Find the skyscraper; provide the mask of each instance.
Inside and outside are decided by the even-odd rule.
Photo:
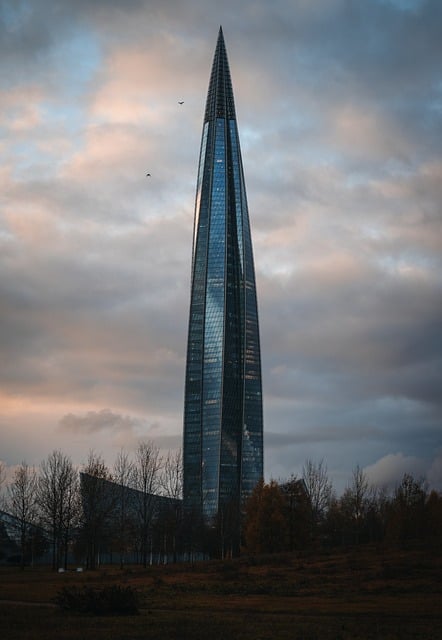
[[[260,348],[254,265],[246,193],[232,86],[223,33],[220,27],[211,73],[204,119],[197,180],[192,263],[192,275],[185,390],[183,458],[184,466],[184,509],[200,515],[206,523],[211,523],[223,507],[239,509],[242,501],[251,493],[263,474],[263,423]]]

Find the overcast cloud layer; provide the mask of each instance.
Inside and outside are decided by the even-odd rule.
[[[203,0],[57,0],[0,0],[0,458],[8,465],[38,463],[57,447],[81,464],[92,447],[111,464],[120,446],[131,450],[141,438],[151,438],[164,450],[181,444],[185,357],[195,183],[204,105],[219,24],[223,26],[232,75],[248,193],[256,267],[261,331],[265,416],[265,478],[300,474],[305,458],[325,459],[337,489],[344,487],[357,463],[365,468],[374,483],[394,485],[405,471],[426,476],[431,486],[442,489],[441,348],[442,306],[442,152],[442,3],[436,0],[227,0],[222,3]]]

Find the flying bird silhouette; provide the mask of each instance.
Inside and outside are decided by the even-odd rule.
[[[152,175],[150,173],[146,173],[146,177],[150,177]]]
[[[184,104],[184,101],[178,101],[178,105],[179,103],[180,105]]]

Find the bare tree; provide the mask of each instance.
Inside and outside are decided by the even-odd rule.
[[[307,495],[311,505],[313,525],[316,525],[323,520],[331,501],[333,497],[333,489],[332,484],[328,477],[327,466],[322,458],[319,463],[314,463],[311,459],[307,459],[303,467],[302,477]]]
[[[182,449],[175,452],[169,452],[165,458],[160,477],[160,485],[162,493],[169,501],[164,501],[161,516],[163,531],[163,549],[165,556],[172,550],[174,563],[177,559],[177,540],[182,518],[181,498],[182,496],[183,474]]]
[[[352,475],[352,482],[350,486],[347,490],[351,501],[352,515],[355,520],[360,520],[365,514],[368,504],[370,488],[366,475],[358,464],[353,470]]]
[[[288,480],[280,484],[280,488],[285,497],[286,503],[286,515],[289,532],[289,550],[292,551],[296,548],[305,547],[311,532],[311,508],[309,496],[307,495],[304,481],[293,475]]]
[[[166,497],[178,500],[182,497],[183,471],[182,451],[180,449],[175,452],[169,452],[164,460],[162,471],[159,482],[162,492]]]
[[[68,547],[75,522],[79,514],[79,496],[78,475],[72,463],[71,459],[58,450],[54,450],[41,464],[37,490],[38,503],[42,521],[46,529],[50,530],[52,543],[52,569],[67,565]]]
[[[363,470],[357,465],[353,470],[351,483],[345,490],[340,500],[341,508],[345,518],[352,531],[355,542],[359,543],[362,529],[364,525],[366,516],[374,493]]]
[[[21,556],[20,563],[21,569],[24,569],[27,551],[31,538],[32,530],[35,525],[35,521],[37,513],[36,493],[37,485],[37,476],[35,470],[28,466],[26,462],[22,462],[20,466],[16,469],[11,483],[8,487],[8,498],[7,502],[8,508],[11,514],[16,520],[19,531]]]
[[[155,512],[156,502],[156,498],[155,494],[160,487],[160,473],[162,466],[162,460],[159,453],[159,449],[150,441],[143,441],[139,443],[136,453],[134,480],[134,485],[138,492],[137,505],[137,526],[138,528],[142,563],[145,568],[148,563],[149,550],[152,546],[152,528]]]
[[[395,490],[391,505],[391,514],[389,532],[390,537],[395,537],[402,542],[410,539],[423,537],[426,529],[426,504],[428,496],[428,486],[424,478],[415,479],[411,474],[405,473],[401,482]]]
[[[80,476],[81,482],[81,500],[82,504],[81,533],[81,539],[85,545],[87,567],[94,570],[100,562],[100,554],[105,543],[110,537],[114,516],[116,500],[115,495],[115,487],[112,483],[112,476],[102,457],[91,451],[86,464]]]
[[[124,566],[126,554],[130,546],[130,542],[133,538],[133,534],[134,524],[130,498],[131,491],[130,487],[133,483],[135,470],[134,465],[125,451],[121,449],[118,454],[114,464],[113,475],[114,482],[116,483],[115,492],[116,510],[116,539],[120,560],[120,568]]]
[[[3,502],[4,504],[4,499],[2,493],[2,487],[5,481],[6,477],[6,470],[5,465],[1,460],[0,463],[0,507],[1,509]]]

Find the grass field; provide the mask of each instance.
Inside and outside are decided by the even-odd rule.
[[[75,638],[83,640],[187,639],[198,640],[238,639],[269,640],[277,639],[310,640],[384,639],[389,640],[442,640],[442,554],[429,553],[425,550],[389,551],[370,548],[318,556],[294,554],[202,563],[151,567],[145,570],[135,566],[121,570],[108,566],[93,572],[78,573],[74,571],[58,574],[46,568],[29,568],[22,572],[13,568],[0,568],[0,637],[9,640],[29,639],[60,640]],[[52,605],[56,593],[65,585],[105,586],[109,584],[131,585],[139,592],[141,614],[133,616],[91,616],[66,614]]]

